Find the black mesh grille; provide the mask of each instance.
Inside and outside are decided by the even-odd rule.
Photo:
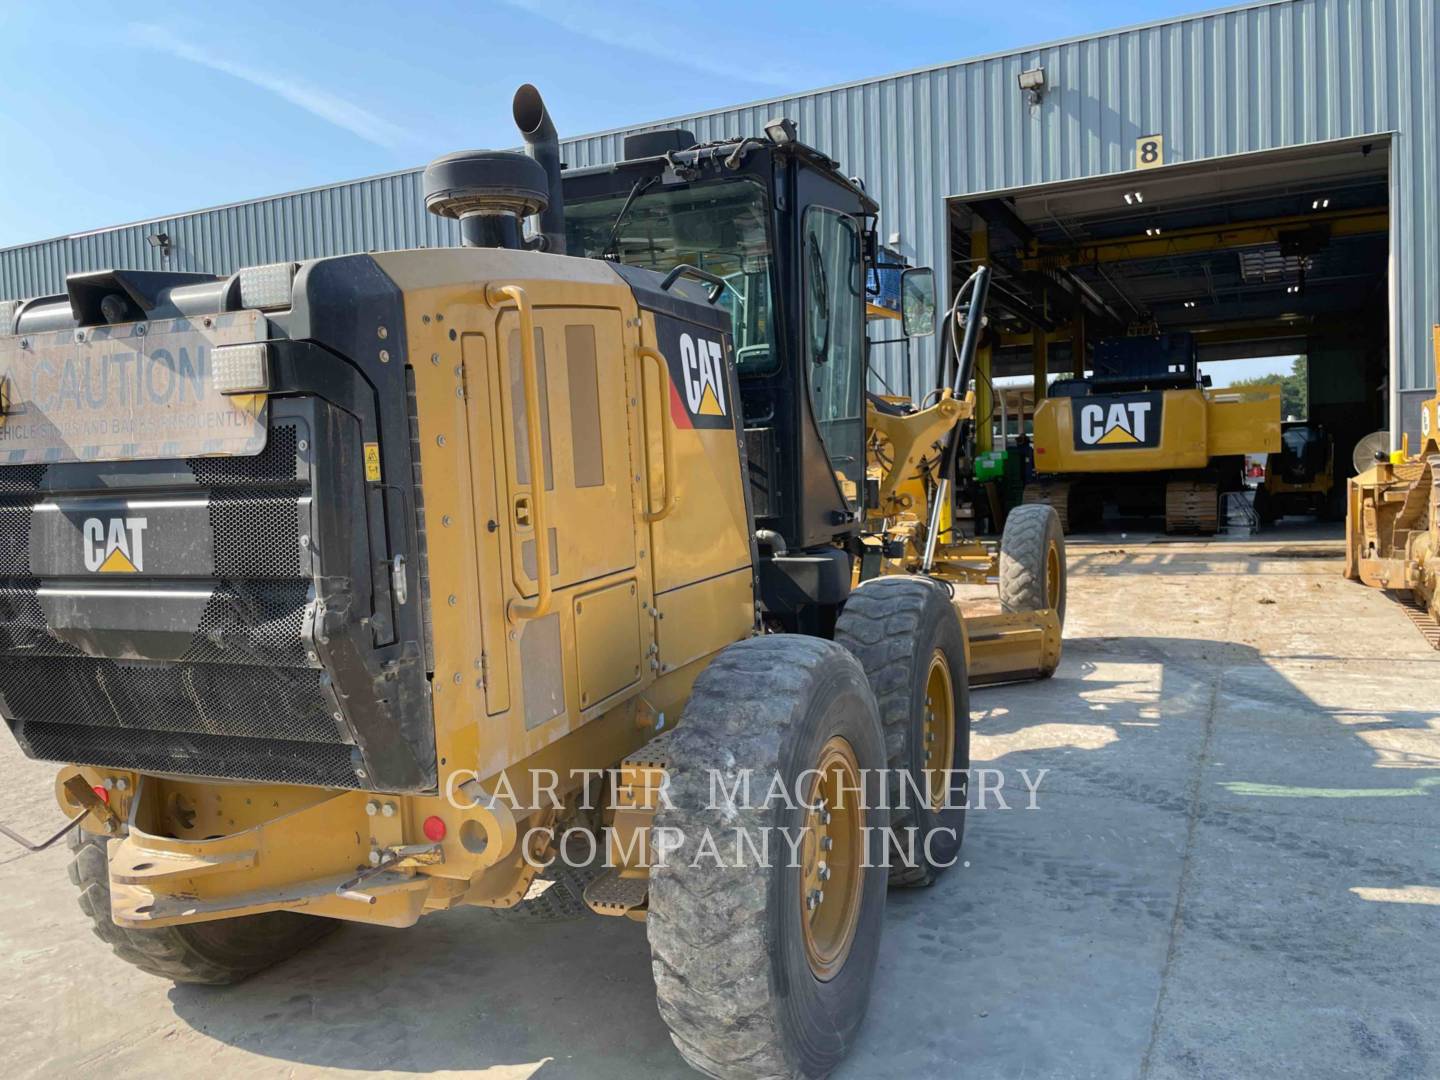
[[[35,575],[50,564],[31,563],[33,504],[60,482],[56,497],[113,506],[117,500],[150,497],[162,499],[190,482],[174,462],[126,465],[112,482],[98,482],[84,469],[48,473],[45,466],[0,467],[0,708],[28,755],[48,760],[224,779],[356,788],[359,760],[327,675],[310,652],[306,626],[314,596],[311,553],[300,546],[301,535],[309,532],[310,455],[300,448],[301,437],[318,428],[313,412],[273,420],[264,451],[252,457],[194,457],[183,462],[206,500],[208,523],[184,519],[196,541],[184,573],[211,593],[207,602],[153,604],[136,597],[131,628],[154,628],[165,641],[189,640],[178,660],[113,658],[131,655],[127,627],[99,627],[79,647],[51,633]],[[123,592],[131,584],[117,581],[108,586]],[[64,563],[61,578],[79,576]]]
[[[13,721],[52,721],[85,729],[118,728],[156,732],[186,732],[235,737],[336,743],[343,740],[322,686],[323,673],[313,669],[243,667],[230,665],[100,660],[88,657],[9,658],[0,668],[0,693],[6,716]]]
[[[186,462],[199,484],[215,487],[290,483],[303,478],[297,453],[297,429],[294,423],[277,423],[272,426],[268,434],[266,447],[260,454],[248,457],[207,457],[189,458]]]
[[[301,574],[299,513],[296,498],[292,496],[254,496],[217,492],[210,497],[209,516],[213,532],[214,556],[214,575],[219,578],[294,578]]]
[[[0,577],[21,577],[30,575],[30,537],[32,509],[28,503],[21,505],[10,503],[0,505]]]
[[[80,655],[80,650],[51,635],[34,587],[0,586],[0,655],[20,654],[30,656]]]
[[[302,632],[310,589],[304,582],[278,584],[267,588],[241,590],[227,586],[217,588],[203,611],[194,641],[181,661],[276,666],[306,666],[307,658]]]
[[[49,466],[37,464],[0,467],[0,494],[25,494],[39,491]]]
[[[308,784],[337,788],[359,788],[351,747],[341,744],[318,744],[268,739],[238,739],[204,735],[103,728],[79,728],[64,724],[32,722],[17,726],[16,734],[32,757],[162,774],[168,773],[291,784]]]

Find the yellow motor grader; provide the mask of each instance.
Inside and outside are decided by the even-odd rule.
[[[1002,621],[964,620],[944,580],[974,552],[947,535],[933,447],[953,444],[963,380],[926,410],[866,419],[865,265],[874,258],[877,204],[782,118],[757,137],[703,144],[679,129],[630,137],[617,165],[561,171],[558,137],[537,91],[522,86],[513,105],[527,154],[467,151],[434,160],[423,178],[427,208],[457,223],[462,246],[273,263],[222,276],[118,270],[72,275],[63,294],[0,306],[0,711],[25,754],[65,764],[55,782],[82,907],[120,958],[178,982],[229,983],[289,956],[341,919],[399,927],[459,905],[521,906],[548,864],[587,844],[606,853],[584,896],[593,912],[645,921],[661,1013],[686,1061],[715,1077],[824,1076],[852,1047],[867,1006],[889,884],[923,885],[955,860],[964,829],[971,678],[1048,674],[1058,659],[1064,546],[1012,545],[975,573],[1014,583]],[[895,447],[893,483],[866,476],[870,429]],[[917,530],[903,492],[917,483],[941,515]],[[909,847],[876,842],[898,826]]]
[[[1398,451],[1376,455],[1379,460],[1348,482],[1345,577],[1391,592],[1404,602],[1408,614],[1430,643],[1440,650],[1440,396],[1421,403],[1419,445],[1412,454],[1406,438]],[[1440,325],[1433,332],[1437,382],[1440,387]]]

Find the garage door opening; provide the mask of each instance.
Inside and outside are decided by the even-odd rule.
[[[1092,372],[1097,349],[1124,337],[1191,334],[1200,370],[1218,387],[1260,373],[1286,380],[1285,416],[1321,429],[1334,448],[1335,483],[1350,475],[1353,448],[1367,435],[1388,425],[1389,293],[1389,140],[1375,137],[1121,173],[1098,178],[975,195],[950,200],[950,282],[963,282],[973,266],[983,262],[993,267],[988,328],[977,363],[979,414],[992,420],[976,424],[979,449],[1022,449],[1032,412],[1057,380],[1079,379]]]

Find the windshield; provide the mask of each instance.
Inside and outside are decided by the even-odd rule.
[[[630,192],[586,201],[566,202],[567,251],[589,258],[612,257],[626,264],[664,272],[683,262],[722,277],[727,285],[718,303],[731,314],[737,366],[743,376],[773,372],[779,365],[773,342],[769,208],[764,188],[744,179],[680,187],[663,187],[656,178],[646,177]]]

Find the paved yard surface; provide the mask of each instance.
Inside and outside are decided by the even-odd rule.
[[[1431,1077],[1440,1072],[1440,660],[1388,598],[1340,580],[1339,543],[1273,536],[1258,542],[1181,543],[1119,534],[1073,545],[1065,664],[1052,681],[975,693],[974,763],[1007,770],[1046,769],[1034,810],[972,812],[963,865],[928,890],[890,895],[884,953],[868,1024],[841,1077]],[[301,1076],[327,1073],[636,1078],[686,1076],[654,1008],[643,926],[595,917],[542,925],[461,910],[405,932],[349,927],[294,962],[233,990],[180,989],[128,969],[93,939],[74,904],[61,852],[19,859],[0,849],[0,885],[9,903],[0,930],[0,1040],[9,1076]],[[7,736],[0,743],[0,818],[37,836],[55,822],[49,767],[22,760]]]

